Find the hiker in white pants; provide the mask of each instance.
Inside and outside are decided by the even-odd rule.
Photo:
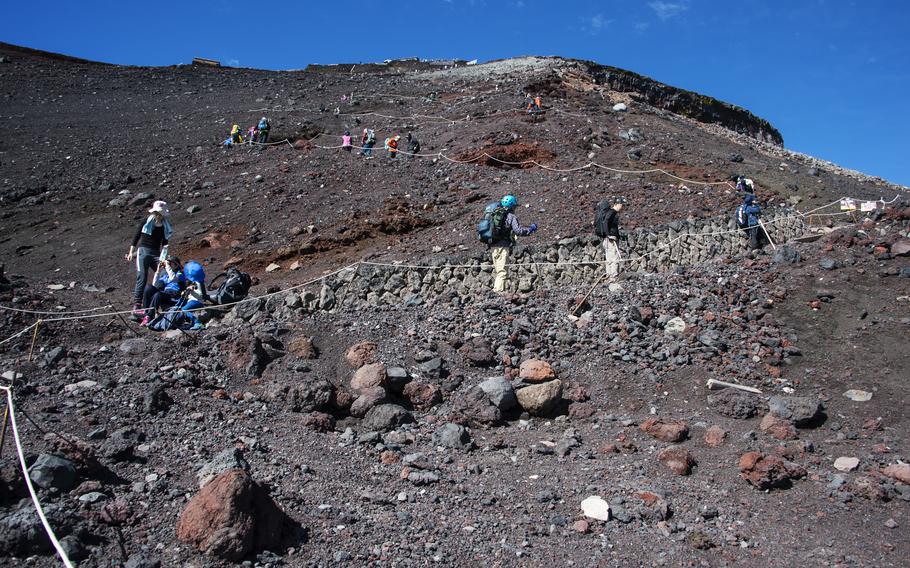
[[[607,278],[615,278],[618,274],[621,259],[618,242],[621,237],[619,229],[619,213],[623,207],[622,202],[618,200],[611,205],[608,201],[604,200],[597,205],[594,224],[595,234],[603,239],[603,244],[605,255],[605,270]]]

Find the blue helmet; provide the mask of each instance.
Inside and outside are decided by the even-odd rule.
[[[202,265],[195,261],[189,261],[184,266],[184,274],[187,279],[192,282],[197,282],[201,283],[205,281],[205,273]]]
[[[500,204],[504,207],[509,208],[514,208],[517,204],[517,200],[515,196],[511,195],[505,195],[501,200]]]

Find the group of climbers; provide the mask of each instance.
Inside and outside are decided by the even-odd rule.
[[[168,205],[163,201],[154,201],[146,220],[139,226],[125,259],[136,264],[136,278],[134,287],[132,316],[141,326],[157,330],[181,328],[194,330],[203,328],[199,313],[207,304],[228,304],[244,299],[252,283],[249,276],[234,269],[216,277],[213,281],[225,277],[213,297],[207,291],[205,270],[200,263],[192,260],[185,264],[175,255],[168,253],[169,241],[173,234]],[[149,272],[154,273],[149,283]]]
[[[245,140],[241,129],[237,124],[232,125],[229,136],[223,143],[224,146],[231,146],[243,144],[245,141],[250,144],[264,144],[268,142],[270,130],[270,122],[267,118],[263,116],[256,125],[250,126],[247,132],[247,137]]]

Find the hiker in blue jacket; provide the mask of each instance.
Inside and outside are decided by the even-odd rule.
[[[750,240],[750,248],[753,250],[761,248],[759,231],[760,227],[759,222],[759,217],[761,214],[761,209],[759,205],[755,203],[755,195],[751,194],[746,194],[743,199],[743,203],[736,209],[736,221],[739,228],[745,230]]]
[[[145,315],[140,325],[145,326],[160,313],[175,305],[178,301],[186,286],[186,279],[183,273],[183,266],[177,256],[169,255],[163,264],[164,270],[157,282],[146,286],[143,297],[143,308]]]

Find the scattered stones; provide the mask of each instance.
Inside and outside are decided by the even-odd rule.
[[[556,378],[556,373],[548,363],[542,360],[536,359],[530,359],[522,362],[520,366],[519,377],[523,380],[530,383],[540,383],[552,380]]]
[[[849,472],[854,470],[858,467],[859,463],[859,459],[855,457],[850,457],[842,456],[837,458],[834,462],[834,468],[840,471],[845,472]]]
[[[229,561],[239,561],[252,551],[278,549],[291,521],[264,490],[254,481],[248,472],[242,469],[233,469],[219,475],[202,488],[190,501],[181,514],[176,527],[177,540],[191,544],[204,553]]]
[[[67,491],[74,487],[77,477],[76,465],[71,461],[52,454],[41,454],[29,468],[29,476],[34,484],[44,489],[54,488],[63,491]]]
[[[806,470],[794,463],[775,455],[765,455],[757,451],[753,451],[745,454],[740,458],[739,465],[741,477],[755,487],[762,490],[774,488],[786,488],[790,486],[793,480],[800,479],[806,475]]]
[[[728,432],[721,427],[716,425],[707,428],[704,438],[705,443],[710,447],[717,447],[723,444]]]
[[[586,517],[602,521],[610,521],[610,506],[600,495],[593,495],[582,500],[580,505],[583,513]]]
[[[558,378],[548,382],[533,385],[522,388],[516,391],[516,397],[519,405],[531,415],[540,416],[548,415],[553,412],[561,399],[562,389],[562,383]]]
[[[640,425],[639,429],[643,432],[659,440],[666,442],[679,442],[685,440],[688,435],[688,426],[685,421],[679,420],[665,420],[651,417]]]
[[[658,453],[658,460],[664,465],[678,475],[684,476],[691,474],[691,469],[696,463],[694,459],[686,448],[678,446],[673,446],[662,449]]]

